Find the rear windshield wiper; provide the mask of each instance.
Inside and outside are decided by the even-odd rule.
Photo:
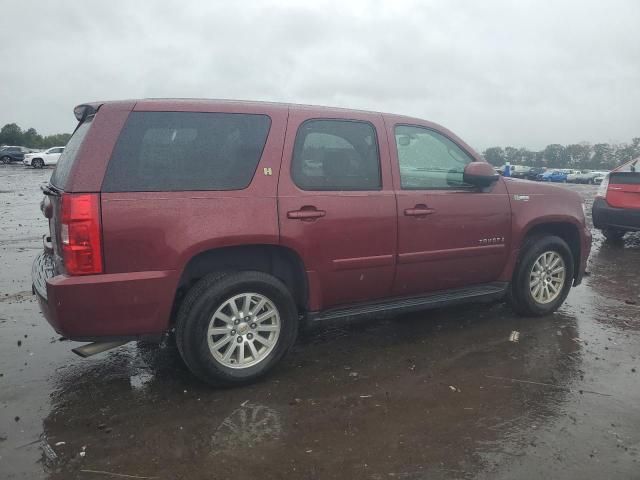
[[[44,183],[40,185],[40,188],[42,192],[46,195],[51,196],[59,196],[62,194],[62,190],[48,182],[49,183]]]

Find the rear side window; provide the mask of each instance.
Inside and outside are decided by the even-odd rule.
[[[66,146],[63,153],[59,158],[55,169],[50,180],[53,185],[64,190],[71,170],[76,159],[79,150],[85,137],[91,126],[94,116],[92,115],[87,118],[83,123],[78,126]]]
[[[372,124],[360,121],[328,120],[308,120],[301,125],[296,136],[292,165],[292,176],[296,185],[304,190],[332,190],[336,191],[357,190],[377,190],[381,189],[380,166],[377,138]]]
[[[267,115],[247,114],[180,112],[132,112],[129,117],[117,142],[103,184],[103,191],[112,192],[137,191],[229,190],[245,189],[252,179],[263,151],[270,126],[270,119]]]

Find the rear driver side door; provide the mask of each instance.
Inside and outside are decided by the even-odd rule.
[[[390,296],[394,276],[397,235],[396,206],[391,176],[388,144],[381,115],[356,112],[334,112],[321,118],[307,109],[292,110],[289,118],[278,190],[278,209],[281,243],[297,252],[303,260],[309,284],[309,308],[313,311],[323,310],[334,306],[378,299]]]

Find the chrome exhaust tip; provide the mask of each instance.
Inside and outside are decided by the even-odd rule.
[[[110,342],[95,342],[91,343],[72,349],[72,352],[84,358],[98,354],[118,347],[127,343],[129,341],[114,341]]]

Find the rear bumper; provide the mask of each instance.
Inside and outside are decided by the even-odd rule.
[[[175,293],[174,271],[164,271],[140,272],[80,276],[54,275],[50,262],[46,260],[47,254],[43,253],[36,258],[32,271],[33,289],[38,298],[42,312],[46,319],[58,333],[68,338],[80,340],[89,340],[109,338],[118,338],[153,337],[161,334],[169,328],[169,321]]]
[[[592,209],[592,215],[594,226],[599,229],[613,228],[628,231],[640,231],[640,210],[616,208],[611,206],[602,198],[595,198]]]

